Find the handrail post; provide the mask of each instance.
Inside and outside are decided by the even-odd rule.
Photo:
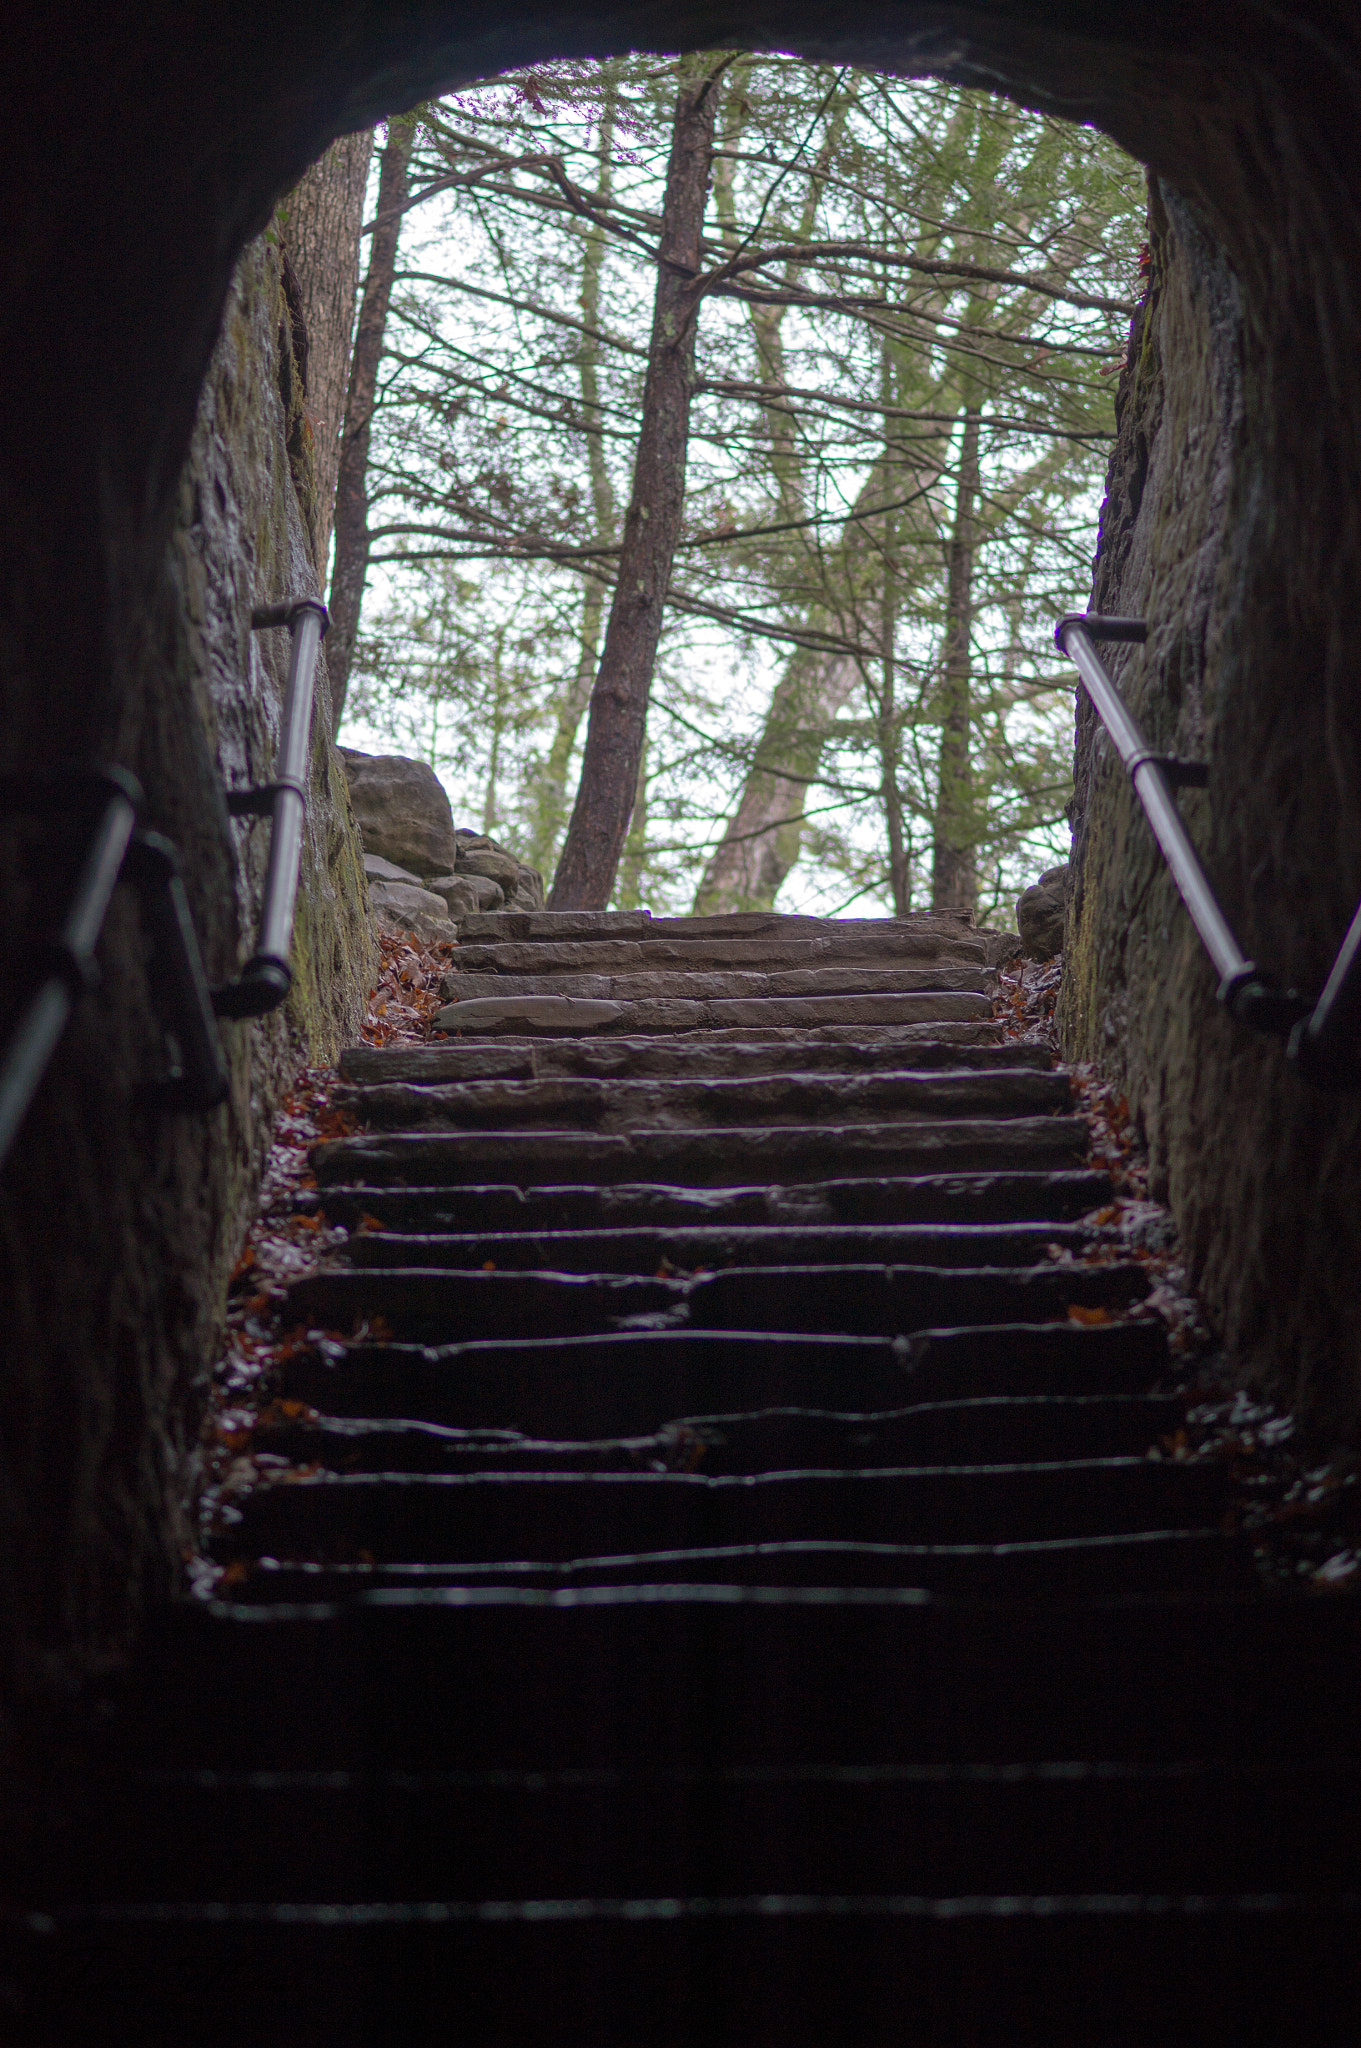
[[[258,944],[239,979],[213,991],[213,1008],[219,1016],[237,1018],[259,1016],[279,1006],[287,996],[293,978],[289,958],[300,869],[317,656],[328,621],[327,609],[319,598],[304,598],[254,610],[251,629],[258,631],[287,625],[291,636],[290,659],[275,779],[264,792],[240,792],[236,809],[258,809],[267,799],[272,820],[271,845],[261,910]]]
[[[1204,867],[1178,812],[1165,757],[1150,748],[1097,653],[1095,641],[1142,645],[1148,635],[1145,623],[1139,620],[1077,614],[1061,619],[1054,634],[1059,649],[1073,660],[1086,690],[1129,775],[1183,901],[1219,977],[1217,998],[1240,1022],[1286,1036],[1306,1006],[1293,995],[1275,992],[1242,950],[1217,901]]]

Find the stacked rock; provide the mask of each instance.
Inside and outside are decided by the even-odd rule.
[[[353,807],[363,844],[372,909],[380,920],[428,941],[456,939],[460,919],[503,909],[542,910],[545,900],[543,876],[486,835],[455,828],[448,797],[429,763],[398,756],[373,756],[341,748]]]

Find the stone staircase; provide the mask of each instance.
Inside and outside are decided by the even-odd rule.
[[[1261,1594],[1216,1467],[1148,1457],[1180,1416],[1145,1271],[1084,1221],[1107,1197],[1066,1081],[1040,1049],[998,1042],[982,939],[958,921],[513,915],[468,920],[439,1045],[345,1055],[341,1098],[362,1127],[314,1157],[324,1214],[352,1230],[344,1257],[294,1285],[287,1320],[301,1327],[278,1392],[308,1409],[255,1438],[276,1476],[241,1499],[216,1545],[231,1588],[154,1620],[95,1813],[78,1815],[37,1892],[30,1965],[47,2039],[546,2044],[729,2048],[1327,2040],[1291,2026],[1357,1989],[1361,1649],[1351,1607]]]

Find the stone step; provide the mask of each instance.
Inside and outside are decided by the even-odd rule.
[[[570,1560],[556,1565],[520,1561],[479,1565],[410,1561],[334,1564],[253,1560],[240,1576],[225,1580],[219,1597],[234,1604],[346,1602],[395,1591],[436,1596],[446,1589],[515,1588],[536,1592],[634,1585],[683,1585],[921,1589],[936,1598],[1019,1601],[1250,1590],[1256,1578],[1245,1541],[1218,1528],[1138,1531],[1006,1544],[862,1543],[832,1540],[698,1547]]]
[[[665,1270],[687,1274],[739,1266],[826,1264],[948,1266],[1032,1266],[1044,1260],[1053,1245],[1077,1254],[1095,1242],[1091,1230],[1052,1222],[1011,1225],[782,1225],[685,1228],[643,1227],[599,1231],[477,1232],[454,1234],[401,1234],[388,1230],[362,1230],[351,1237],[346,1254],[357,1267],[404,1267],[653,1275]]]
[[[863,1122],[880,1124],[895,1118],[929,1120],[943,1117],[1030,1116],[1072,1112],[1072,1089],[1066,1074],[1022,1069],[856,1075],[785,1074],[721,1079],[548,1078],[531,1080],[484,1080],[416,1085],[399,1082],[337,1088],[335,1105],[371,1128],[400,1131],[439,1126],[507,1129],[534,1124],[560,1129],[582,1126],[608,1131]]]
[[[500,1038],[488,1043],[443,1040],[419,1047],[346,1047],[339,1061],[341,1077],[347,1083],[428,1085],[496,1079],[521,1080],[580,1077],[608,1079],[714,1080],[786,1073],[860,1074],[881,1072],[986,1069],[1050,1070],[1055,1062],[1046,1048],[1022,1044],[972,1045],[912,1038],[905,1045],[894,1034],[830,1042],[800,1038],[743,1042],[699,1033],[691,1037],[585,1040]]]
[[[1098,1209],[1111,1198],[1109,1177],[1095,1169],[825,1181],[782,1186],[706,1189],[626,1182],[618,1185],[522,1187],[504,1184],[433,1187],[328,1186],[321,1198],[329,1221],[355,1228],[364,1223],[390,1230],[467,1231],[476,1228],[505,1231],[730,1226],[833,1223],[940,1224],[1038,1221],[1069,1222]]]
[[[892,1340],[830,1335],[777,1336],[690,1330],[424,1345],[371,1341],[298,1346],[279,1367],[280,1392],[338,1416],[398,1418],[413,1414],[464,1428],[519,1430],[538,1436],[643,1434],[679,1417],[780,1406],[828,1406],[872,1412],[913,1400],[1037,1394],[1139,1394],[1149,1392],[1169,1371],[1169,1350],[1164,1325],[1152,1319],[1090,1327],[1073,1322],[934,1330]]]
[[[986,968],[961,965],[894,967],[852,964],[771,972],[707,972],[690,970],[609,974],[541,971],[523,973],[466,971],[461,964],[442,975],[441,991],[447,1001],[456,1003],[484,998],[551,996],[627,1004],[680,1001],[708,1004],[729,1001],[925,993],[966,994],[989,998],[993,980]]]
[[[136,2011],[139,2048],[250,2041],[271,2048],[316,2041],[346,2048],[442,2042],[455,2008],[460,2035],[484,2048],[634,2048],[645,2014],[648,2048],[818,2048],[846,2040],[886,2048],[968,2041],[970,2048],[1059,2043],[1066,2048],[1144,2048],[1150,2043],[1271,2044],[1330,2037],[1335,2015],[1356,2010],[1361,1917],[1348,1892],[1109,1890],[1088,1893],[814,1894],[551,1896],[480,1901],[397,1898],[336,1904],[319,1884],[285,1902],[113,1904],[46,1914],[9,1969],[29,2041],[124,2048],[127,2013]],[[1347,1806],[1341,1786],[1318,1793],[1325,1811]]]
[[[520,1594],[505,1588],[431,1608],[403,1591],[360,1607],[174,1606],[151,1614],[128,1697],[139,1755],[156,1767],[553,1769],[915,1762],[943,1764],[1168,1759],[1316,1763],[1361,1757],[1361,1637],[1350,1602],[1262,1596],[981,1605],[883,1594],[798,1598],[799,1588],[754,1589],[729,1599],[716,1587],[663,1598],[654,1586]]]
[[[1228,1506],[1227,1477],[1222,1463],[1178,1463],[1125,1455],[1016,1462],[900,1465],[869,1468],[816,1467],[735,1475],[653,1471],[299,1472],[253,1489],[233,1503],[238,1519],[212,1537],[209,1552],[223,1562],[240,1557],[411,1560],[562,1560],[608,1553],[837,1538],[862,1542],[1006,1542],[1215,1525]]]
[[[879,1465],[985,1462],[1143,1454],[1183,1422],[1186,1402],[1149,1396],[1062,1395],[978,1398],[923,1402],[888,1411],[845,1411],[826,1407],[694,1414],[669,1421],[650,1435],[570,1441],[513,1432],[477,1432],[414,1418],[321,1418],[287,1422],[253,1432],[251,1454],[283,1457],[293,1464],[336,1472],[456,1472],[482,1469],[628,1471],[654,1467],[711,1474],[740,1474],[810,1465],[867,1468]]]
[[[984,1269],[838,1265],[834,1266],[735,1268],[685,1279],[406,1268],[319,1271],[292,1284],[286,1297],[285,1318],[290,1325],[349,1332],[380,1319],[394,1334],[445,1342],[460,1335],[543,1336],[606,1331],[643,1316],[712,1329],[784,1330],[891,1336],[944,1324],[1056,1320],[1076,1307],[1117,1313],[1147,1295],[1150,1279],[1141,1264]]]
[[[986,1171],[990,1169],[1060,1170],[1085,1165],[1090,1135],[1084,1118],[1053,1116],[842,1126],[731,1127],[718,1131],[642,1129],[624,1135],[566,1132],[436,1132],[343,1138],[318,1145],[310,1156],[319,1184],[406,1184],[415,1186],[497,1179],[525,1186],[591,1179],[603,1184],[663,1179],[697,1186],[871,1175]]]
[[[436,1012],[435,1025],[446,1032],[505,1032],[519,1034],[571,1035],[609,1032],[630,1035],[728,1030],[742,1034],[754,1029],[798,1030],[837,1025],[854,1027],[994,1023],[992,1003],[984,994],[915,993],[761,996],[703,1001],[679,997],[630,1001],[530,992],[464,998]]]
[[[675,1897],[1036,1894],[1145,1893],[1163,1882],[1177,1894],[1350,1888],[1356,1869],[1353,1829],[1361,1800],[1361,1765],[1335,1762],[1271,1770],[1208,1764],[945,1768],[821,1761],[789,1772],[723,1769],[580,1775],[441,1771],[335,1774],[282,1773],[269,1785],[236,1773],[217,1779],[152,1769],[132,1775],[107,1803],[78,1873],[86,1897],[292,1901],[325,1869],[330,1900]]]
[[[697,916],[652,917],[648,912],[542,912],[489,912],[460,919],[460,937],[465,943],[556,942],[584,939],[624,938],[644,943],[655,940],[684,943],[705,940],[827,941],[846,942],[862,938],[888,946],[900,938],[927,938],[941,943],[986,946],[983,936],[966,919],[952,914],[919,913],[903,918],[829,918],[761,911]]]
[[[750,968],[762,972],[856,965],[882,969],[915,964],[936,967],[947,964],[974,971],[987,968],[987,948],[980,938],[965,932],[898,931],[886,936],[863,931],[841,935],[833,931],[807,936],[734,938],[676,933],[639,938],[607,935],[569,940],[477,942],[464,937],[457,951],[454,971],[495,975],[581,973],[742,971]]]

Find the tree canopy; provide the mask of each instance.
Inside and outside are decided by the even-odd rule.
[[[547,870],[561,853],[593,685],[609,675],[608,631],[633,589],[619,590],[640,471],[659,356],[683,303],[692,328],[678,502],[656,652],[643,685],[645,745],[611,901],[715,909],[791,903],[827,911],[955,904],[989,915],[1062,844],[1070,781],[1071,681],[1052,656],[1052,618],[1086,601],[1099,489],[1114,427],[1112,389],[1136,298],[1145,201],[1139,169],[1107,139],[976,92],[735,51],[686,60],[636,57],[499,79],[426,108],[414,133],[367,460],[369,589],[349,699],[360,728],[431,757],[475,820]],[[713,79],[711,158],[690,255],[667,247],[663,216],[677,189],[678,107],[696,77]]]

